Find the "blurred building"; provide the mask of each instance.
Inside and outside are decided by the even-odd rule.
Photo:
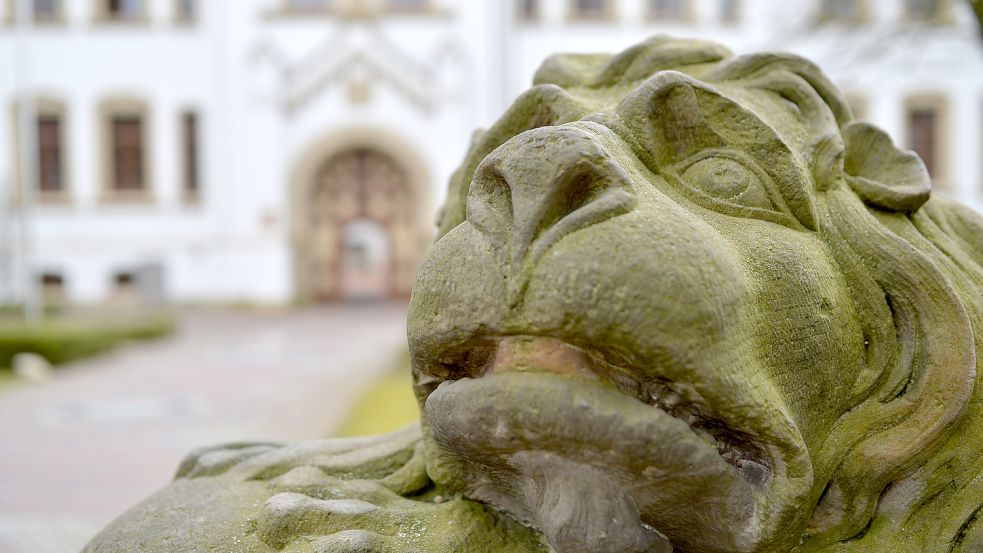
[[[432,234],[433,221],[447,178],[462,157],[473,129],[488,125],[529,82],[541,59],[557,51],[618,51],[656,32],[710,38],[741,52],[764,49],[791,50],[816,60],[846,92],[856,112],[922,154],[939,190],[981,209],[983,202],[983,59],[973,14],[962,0],[417,0],[0,0],[0,265],[0,302],[14,303],[24,296],[28,280],[51,301],[81,303],[165,301],[278,303],[406,296],[416,265]]]

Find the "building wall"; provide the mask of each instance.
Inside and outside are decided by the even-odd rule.
[[[846,92],[863,98],[865,116],[900,141],[906,141],[905,107],[911,97],[931,93],[945,97],[945,193],[983,210],[983,59],[974,23],[963,2],[954,2],[946,24],[927,25],[904,20],[901,0],[866,0],[867,17],[858,23],[817,25],[818,1],[737,0],[737,18],[726,19],[721,0],[690,0],[681,21],[656,20],[649,16],[645,0],[612,0],[610,16],[596,21],[573,18],[570,0],[541,0],[535,17],[524,19],[517,6],[505,1],[433,0],[424,12],[412,14],[287,14],[280,0],[199,0],[200,16],[192,23],[175,21],[172,0],[150,0],[146,23],[112,25],[94,20],[96,0],[65,0],[64,23],[33,26],[24,41],[13,26],[9,2],[0,1],[0,197],[13,199],[18,170],[12,105],[21,91],[60,99],[65,105],[68,201],[41,204],[30,214],[29,256],[37,271],[62,273],[70,301],[95,304],[112,297],[115,273],[158,268],[165,301],[286,303],[297,297],[295,193],[300,172],[332,143],[397,148],[420,177],[419,189],[425,208],[424,243],[448,177],[463,156],[471,131],[488,125],[529,82],[541,59],[557,51],[618,51],[657,32],[708,38],[724,43],[738,53],[764,49],[791,50],[816,60]],[[148,201],[127,204],[107,200],[102,181],[99,104],[112,97],[136,98],[147,104],[151,195]],[[188,201],[181,189],[180,113],[194,109],[200,118],[201,193],[197,201]],[[0,254],[0,302],[17,300],[20,256]],[[0,202],[0,252],[20,252],[15,221],[19,211]]]

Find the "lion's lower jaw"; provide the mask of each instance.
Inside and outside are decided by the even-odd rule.
[[[789,526],[772,524],[760,519],[776,516],[776,489],[788,486],[783,470],[764,484],[751,483],[736,469],[723,460],[717,450],[699,437],[684,423],[612,389],[548,375],[530,374],[444,383],[428,397],[424,435],[427,443],[427,471],[434,481],[455,493],[492,505],[542,532],[557,553],[673,551],[711,553],[745,553],[791,549],[799,538]],[[529,405],[529,409],[515,410],[512,405]],[[769,534],[773,527],[780,535]]]
[[[664,498],[660,498],[657,512],[653,512],[654,505],[649,505],[646,513],[640,513],[638,506],[651,497],[634,497],[624,481],[619,481],[596,467],[552,453],[540,451],[519,452],[508,457],[507,465],[496,469],[480,468],[444,449],[441,468],[433,475],[440,479],[440,470],[449,470],[456,475],[466,474],[470,485],[454,492],[468,498],[491,505],[527,526],[538,530],[555,553],[758,553],[791,550],[797,539],[785,539],[760,533],[766,527],[751,514],[750,520],[728,517],[719,512],[695,515],[689,505],[668,506]],[[691,497],[690,501],[700,503],[699,498]],[[689,527],[682,531],[680,526],[686,523]]]

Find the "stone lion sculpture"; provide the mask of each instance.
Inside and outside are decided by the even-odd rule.
[[[560,55],[547,59],[527,91],[490,130],[479,134],[451,184],[435,242],[418,275],[408,319],[408,337],[422,424],[388,436],[289,445],[235,444],[196,452],[183,463],[173,484],[108,526],[84,551],[403,552],[959,552],[983,552],[983,389],[976,375],[976,359],[983,346],[983,218],[948,199],[930,197],[930,178],[918,157],[895,146],[885,132],[853,118],[841,95],[814,64],[793,55],[768,53],[735,57],[717,44],[657,37],[617,55]]]

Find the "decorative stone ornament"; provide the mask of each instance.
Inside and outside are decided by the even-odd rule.
[[[983,217],[944,198],[929,198],[929,177],[918,157],[895,146],[880,129],[854,121],[841,95],[814,64],[786,53],[734,56],[716,44],[657,37],[617,55],[559,55],[544,62],[533,87],[475,141],[451,183],[436,240],[418,274],[408,320],[408,339],[423,424],[388,436],[289,445],[232,445],[196,452],[182,466],[174,483],[109,526],[85,551],[403,552],[713,553],[736,552],[983,552],[983,390],[975,370],[983,342]]]

